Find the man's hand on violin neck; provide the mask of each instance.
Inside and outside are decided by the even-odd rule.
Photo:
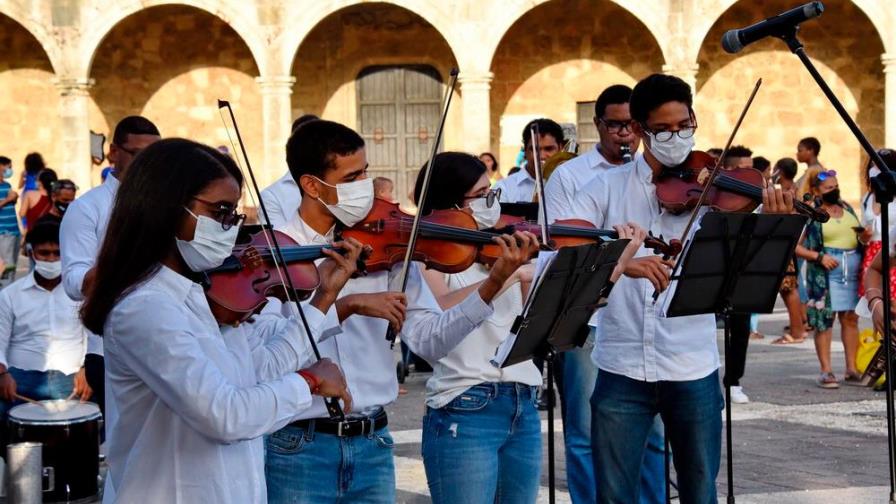
[[[649,280],[657,291],[662,292],[667,288],[670,280],[671,269],[673,265],[672,260],[664,260],[658,256],[652,256],[632,259],[627,263],[624,272],[625,275],[632,278],[645,278]]]
[[[769,183],[762,189],[762,213],[769,214],[788,214],[793,213],[794,205],[793,194],[789,191],[785,191],[778,186]]]
[[[406,315],[407,299],[405,294],[400,292],[382,292],[380,293],[371,293],[353,294],[340,298],[337,302],[337,311],[341,321],[353,314],[385,319],[396,333],[400,332]]]

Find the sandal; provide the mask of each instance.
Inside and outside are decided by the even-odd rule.
[[[822,372],[819,376],[816,382],[819,387],[827,389],[835,389],[839,388],[839,382],[835,376],[832,372]]]
[[[789,334],[784,334],[784,335],[776,339],[771,342],[772,345],[784,345],[797,344],[805,342],[805,338],[800,338],[798,339]]]
[[[846,372],[843,381],[846,385],[853,386],[866,386],[866,383],[864,383],[863,376],[858,373]]]

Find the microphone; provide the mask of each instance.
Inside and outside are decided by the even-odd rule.
[[[628,163],[632,161],[633,157],[630,145],[628,144],[622,144],[620,147],[620,153],[624,163]]]
[[[776,16],[768,18],[745,28],[730,30],[723,35],[722,46],[725,51],[732,54],[740,52],[745,46],[768,36],[780,36],[786,33],[788,29],[792,29],[804,21],[820,16],[824,10],[824,5],[819,1],[813,1],[785,12]]]

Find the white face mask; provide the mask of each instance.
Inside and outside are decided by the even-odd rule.
[[[687,138],[682,138],[677,134],[673,134],[672,138],[665,142],[658,142],[652,132],[644,132],[648,135],[649,141],[649,150],[657,160],[663,165],[669,167],[677,166],[683,163],[693,149],[695,144],[694,136]]]
[[[195,272],[206,271],[220,266],[232,253],[239,231],[239,226],[233,226],[225,231],[220,222],[203,215],[198,216],[189,210],[185,208],[197,221],[193,239],[188,241],[186,240],[176,239],[177,248],[188,267]]]
[[[51,261],[53,262],[35,260],[35,270],[42,278],[49,280],[56,280],[61,274],[62,270],[61,261]]]
[[[492,228],[498,223],[501,215],[501,207],[499,201],[494,201],[491,207],[487,207],[487,198],[477,198],[472,200],[468,206],[472,211],[472,216],[480,230]]]
[[[318,197],[318,201],[326,207],[331,213],[335,217],[346,226],[350,227],[363,220],[368,214],[373,206],[374,196],[373,179],[369,178],[338,184],[334,186],[325,182],[315,176],[321,183],[337,190],[337,203],[332,205],[325,202]]]

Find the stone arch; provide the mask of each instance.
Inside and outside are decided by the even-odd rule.
[[[505,2],[491,2],[483,18],[488,20],[490,25],[485,40],[475,49],[481,54],[480,59],[484,60],[489,66],[493,65],[496,52],[510,29],[519,21],[533,11],[547,4],[552,3],[562,10],[566,10],[566,5],[573,3],[567,0],[517,0]],[[669,36],[668,23],[668,13],[664,4],[658,8],[658,2],[646,2],[635,0],[606,0],[625,11],[639,21],[650,34],[655,42],[661,49],[664,61],[669,59],[665,53]],[[594,11],[600,10],[595,7]]]
[[[609,85],[618,83],[633,85],[637,80],[662,69],[664,59],[661,49],[642,22],[628,11],[612,1],[564,0],[560,9],[561,2],[544,3],[531,10],[508,29],[495,53],[491,67],[494,77],[491,86],[491,145],[499,154],[499,164],[507,170],[513,166],[521,141],[522,127],[533,117],[546,116],[562,123],[577,123],[577,102],[593,101],[602,89]],[[582,19],[589,19],[591,24],[583,23]]]
[[[421,1],[407,0],[383,0],[372,2],[361,0],[330,0],[314,2],[293,11],[285,25],[289,27],[281,36],[281,44],[280,65],[285,69],[294,68],[302,46],[307,38],[327,19],[346,9],[372,6],[378,4],[389,5],[412,13],[431,26],[452,50],[452,54],[456,53],[455,48],[461,46],[463,41],[454,42],[454,25],[451,14],[446,10],[447,2],[425,0]]]
[[[435,27],[417,13],[389,2],[371,2],[346,7],[332,13],[319,22],[304,38],[293,61],[291,73],[296,79],[291,100],[293,118],[309,113],[346,124],[364,134],[359,119],[359,79],[364,70],[370,68],[433,68],[438,75],[442,94],[452,68],[457,66],[457,60],[448,42]],[[397,153],[403,149],[369,147],[368,154],[372,174],[391,177],[397,183],[396,196],[403,203],[408,203],[407,192],[413,178],[409,173],[419,166],[411,158]],[[444,149],[455,149],[463,143],[462,92],[456,92],[446,124],[443,139]],[[384,92],[384,104],[394,115],[395,130],[405,132],[411,123],[424,117],[411,113],[420,109],[412,105],[397,105],[405,99],[396,97],[404,91]],[[434,108],[428,107],[425,118],[427,123]],[[389,120],[378,118],[373,122]],[[395,155],[386,155],[386,150]]]
[[[152,7],[134,14],[115,27],[105,38],[96,52],[97,56],[90,75],[96,82],[90,93],[98,105],[107,126],[107,135],[122,117],[133,114],[142,114],[155,122],[164,137],[181,136],[212,145],[229,145],[228,136],[217,107],[217,99],[226,98],[232,103],[251,159],[262,159],[262,105],[261,92],[257,83],[258,68],[249,48],[231,26],[215,16],[195,7],[180,5],[165,5]]]
[[[0,148],[0,154],[13,160],[15,175],[11,182],[15,188],[23,167],[23,160],[26,154],[33,151],[41,152],[49,166],[59,169],[65,160],[60,144],[61,126],[59,119],[60,95],[54,84],[56,76],[52,62],[43,44],[25,27],[16,20],[4,14],[0,14],[0,44],[5,50],[0,58],[0,89],[4,90],[0,95],[0,108],[4,115],[4,140]]]
[[[838,172],[844,196],[855,203],[861,195],[860,168],[864,163],[860,147],[799,61],[780,40],[769,39],[756,42],[737,55],[729,55],[716,43],[730,26],[746,25],[772,12],[784,11],[792,5],[785,0],[771,0],[758,7],[754,2],[741,1],[732,5],[710,28],[698,56],[697,95],[695,102],[702,131],[698,145],[704,148],[723,143],[756,78],[763,77],[763,87],[738,137],[744,142],[758,142],[748,146],[767,158],[794,157],[798,139],[808,136],[818,137],[822,145],[821,162]],[[806,44],[807,52],[852,116],[875,145],[882,145],[884,138],[884,78],[880,57],[884,49],[880,37],[856,38],[855,33],[876,33],[871,22],[855,2],[848,0],[827,0],[825,16],[839,21],[835,23],[806,23],[801,27],[800,38]]]
[[[25,12],[15,4],[5,5],[3,10],[0,10],[0,17],[6,17],[15,23],[20,28],[28,33],[39,45],[42,51],[49,62],[52,69],[57,75],[61,73],[65,66],[64,58],[57,41],[48,27],[46,23],[38,22],[35,17],[30,15]]]
[[[82,48],[80,55],[82,59],[79,69],[83,69],[85,79],[90,76],[97,52],[106,38],[118,26],[132,16],[150,8],[164,6],[190,6],[213,16],[230,27],[248,48],[261,75],[267,71],[268,48],[260,29],[253,21],[254,16],[246,9],[252,5],[248,2],[243,3],[209,0],[124,0],[114,2],[114,9],[103,8],[92,14],[92,21],[89,30],[85,30],[81,44]]]

